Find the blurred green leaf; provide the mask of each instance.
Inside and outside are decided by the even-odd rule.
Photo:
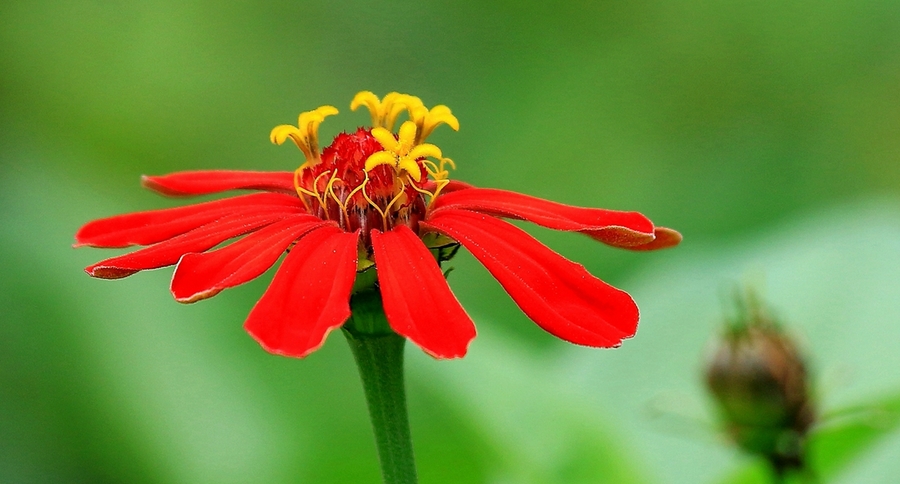
[[[890,433],[895,432],[900,426],[900,392],[887,397],[866,402],[856,406],[842,408],[823,417],[821,427],[816,429],[809,442],[809,457],[811,466],[817,474],[826,481],[836,476],[856,459],[863,455]]]
[[[856,459],[864,455],[883,438],[900,427],[900,392],[888,397],[853,406],[843,408],[822,417],[822,423],[811,432],[808,443],[808,459],[809,471],[822,483],[831,482]],[[763,460],[748,457],[745,465],[722,480],[722,484],[748,484],[765,483],[771,479],[771,472]]]
[[[194,306],[177,305],[167,292],[168,268],[113,283],[89,280],[80,269],[112,252],[70,250],[71,234],[89,218],[184,203],[160,199],[138,189],[138,175],[190,169],[294,169],[299,154],[268,143],[269,129],[326,102],[340,107],[343,120],[324,124],[323,139],[367,121],[365,113],[350,113],[346,106],[356,90],[406,91],[452,107],[462,123],[460,133],[437,130],[433,140],[460,166],[454,177],[480,185],[518,190],[567,203],[642,211],[656,222],[684,231],[686,243],[678,250],[644,255],[598,247],[587,238],[529,228],[546,244],[636,297],[643,316],[638,336],[613,352],[571,348],[532,325],[489,274],[466,253],[455,259],[450,285],[483,332],[472,348],[472,367],[412,357],[411,406],[415,444],[425,482],[575,482],[588,476],[648,476],[688,484],[713,480],[739,457],[725,446],[664,434],[645,417],[646,403],[667,390],[699,400],[698,358],[720,315],[719,289],[748,274],[764,274],[766,294],[807,337],[814,362],[826,373],[841,365],[858,371],[852,382],[825,396],[826,409],[898,386],[897,375],[867,370],[880,364],[897,367],[897,342],[898,207],[900,99],[896,94],[900,46],[900,8],[885,0],[721,2],[683,1],[532,3],[512,2],[283,2],[255,0],[227,5],[207,0],[108,2],[0,1],[0,308],[0,482],[376,482],[378,470],[359,383],[344,343],[337,339],[303,362],[264,354],[241,330],[242,320],[266,286],[266,277]],[[847,204],[888,194],[875,209]],[[677,401],[690,413],[703,413],[702,403]],[[896,458],[872,464],[897,471]],[[817,213],[843,204],[846,213]]]
[[[467,410],[466,415],[499,460],[491,472],[497,482],[557,483],[617,483],[626,484],[650,482],[627,438],[621,434],[609,410],[599,407],[556,371],[556,364],[551,360],[520,349],[495,335],[481,334],[473,345],[468,356],[463,361],[437,361],[426,357],[416,350],[409,362],[410,374],[417,380],[441,392],[452,406]],[[485,325],[491,324],[482,317]]]

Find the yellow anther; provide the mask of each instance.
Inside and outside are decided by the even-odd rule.
[[[442,155],[441,151],[437,146],[430,144],[415,144],[417,128],[413,122],[407,120],[401,127],[397,138],[386,129],[377,127],[372,130],[372,134],[385,150],[370,155],[365,164],[365,170],[369,171],[377,166],[385,164],[391,165],[398,174],[405,172],[414,180],[421,180],[421,171],[417,159],[430,157],[441,159]]]
[[[458,120],[447,106],[443,105],[438,105],[429,110],[421,101],[418,97],[407,95],[400,95],[397,102],[406,105],[411,120],[418,128],[417,135],[414,141],[415,144],[420,144],[432,133],[435,128],[441,124],[446,124],[456,131],[460,130]]]
[[[452,169],[456,169],[455,163],[450,158],[441,158],[440,165],[429,160],[424,160],[423,163],[430,176],[436,181],[447,180],[450,171],[444,168],[449,164]]]
[[[341,178],[337,177],[337,170],[334,170],[325,188],[326,192],[336,203],[340,209],[343,216],[343,221],[349,220],[349,215],[347,211],[345,201],[342,201],[334,190],[334,183],[338,181],[341,185],[345,185],[345,183]],[[348,196],[345,200],[349,200]]]
[[[351,103],[350,107],[354,112],[360,105],[365,105],[370,112],[373,127],[380,127],[392,130],[399,115],[406,109],[406,105],[398,101],[404,96],[396,92],[392,92],[386,95],[381,100],[373,93],[369,91],[363,91],[356,94]]]
[[[405,190],[406,186],[404,182],[400,179],[401,187],[398,192],[391,200],[384,209],[384,213],[387,214],[391,213],[391,209],[394,204],[399,200],[406,197]],[[386,225],[384,229],[387,229]]]
[[[433,195],[429,203],[430,206],[438,196],[442,189],[450,183],[450,180],[446,179],[435,180],[436,186]]]
[[[368,195],[365,189],[369,181],[368,170],[364,171],[365,178],[361,186],[361,193],[363,197],[371,207],[372,207],[378,212],[382,219],[382,226],[385,231],[387,230],[387,218],[385,213]]]
[[[300,169],[317,164],[320,160],[320,156],[318,140],[318,128],[327,116],[337,114],[338,110],[332,106],[325,105],[311,111],[304,112],[299,115],[297,126],[283,125],[276,126],[270,133],[270,140],[274,143],[280,145],[289,137],[305,155],[306,161]]]
[[[455,162],[451,159],[449,158],[442,158],[440,162],[440,169],[445,172],[444,167],[446,165],[450,165],[453,170],[456,170],[457,166],[456,168]]]

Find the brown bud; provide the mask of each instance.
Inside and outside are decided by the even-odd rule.
[[[788,468],[802,468],[804,439],[815,417],[809,397],[806,366],[792,341],[757,309],[742,316],[744,320],[732,325],[717,347],[708,363],[705,382],[716,401],[731,438],[746,451],[765,456],[779,473]]]

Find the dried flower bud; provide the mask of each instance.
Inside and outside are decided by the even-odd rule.
[[[781,473],[787,469],[803,467],[803,449],[805,437],[814,420],[814,411],[809,397],[806,367],[794,344],[759,308],[752,297],[748,297],[749,306],[743,306],[737,319],[733,321],[708,363],[705,382],[717,403],[731,438],[745,451],[763,456],[771,463],[776,472]]]

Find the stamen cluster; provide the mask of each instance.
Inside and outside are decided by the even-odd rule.
[[[443,157],[439,147],[423,141],[439,124],[447,124],[456,131],[460,126],[448,107],[440,105],[428,110],[418,97],[392,92],[380,100],[371,92],[365,91],[356,95],[351,104],[353,110],[364,105],[370,110],[373,128],[359,128],[355,133],[341,133],[322,152],[318,153],[318,127],[325,117],[337,113],[337,108],[326,106],[299,115],[298,126],[282,125],[272,129],[271,140],[279,145],[290,137],[304,153],[306,160],[294,173],[294,187],[310,213],[323,219],[335,221],[346,231],[361,231],[364,245],[369,246],[371,228],[387,231],[398,225],[404,225],[416,230],[429,205],[449,182],[447,167],[456,167],[451,160]],[[404,122],[396,135],[392,131],[398,117],[406,111],[411,119]]]

